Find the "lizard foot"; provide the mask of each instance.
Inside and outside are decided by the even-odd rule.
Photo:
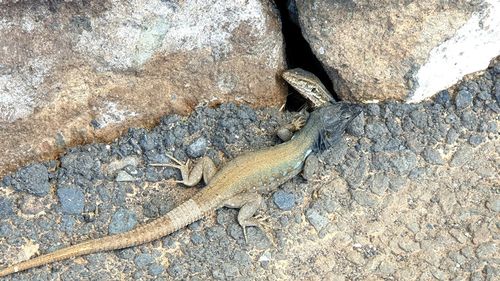
[[[199,161],[191,168],[192,164],[191,160],[189,158],[184,164],[177,159],[171,155],[167,154],[165,155],[177,164],[150,164],[153,166],[159,166],[176,168],[180,170],[182,178],[182,180],[176,180],[175,182],[183,184],[187,186],[193,186],[199,183],[203,176],[204,181],[207,185],[217,170],[214,163],[210,158],[205,156]]]

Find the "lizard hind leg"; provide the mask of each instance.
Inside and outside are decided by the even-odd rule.
[[[246,227],[251,226],[261,227],[261,223],[254,215],[261,205],[263,200],[261,195],[257,193],[252,193],[242,193],[235,196],[231,198],[224,203],[224,206],[230,208],[240,208],[238,215],[238,222],[242,228],[245,242],[248,242],[246,230]]]
[[[154,164],[154,166],[163,166],[175,168],[179,169],[181,173],[182,180],[176,182],[192,187],[199,183],[203,177],[204,183],[208,184],[211,179],[215,174],[217,170],[214,163],[209,157],[205,156],[199,161],[191,168],[192,163],[191,160],[187,160],[185,164],[181,162],[171,155],[167,154],[165,155],[177,164]]]

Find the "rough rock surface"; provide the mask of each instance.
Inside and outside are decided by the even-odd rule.
[[[255,107],[282,104],[285,94],[284,83],[275,77],[284,67],[283,45],[279,18],[270,1],[253,0],[247,1],[147,1],[141,0],[125,1],[0,1],[0,151],[0,175],[22,163],[52,156],[73,144],[90,142],[94,140],[112,140],[126,128],[133,126],[149,126],[167,112],[188,113],[198,104],[216,104],[229,101],[250,104]]]
[[[458,88],[472,96],[472,106],[458,107],[459,100],[443,92],[435,101],[416,105],[392,103],[368,105],[350,130],[360,136],[347,135],[341,142],[318,156],[319,168],[307,182],[299,175],[265,198],[263,215],[269,217],[266,232],[248,227],[248,244],[244,240],[242,231],[237,222],[237,210],[224,208],[161,240],[122,250],[90,255],[13,275],[5,280],[72,280],[77,279],[100,280],[372,280],[496,280],[499,275],[498,251],[499,247],[498,219],[500,208],[500,141],[499,136],[500,64],[475,80],[462,83]],[[245,106],[223,105],[216,109],[200,107],[188,118],[172,115],[164,117],[159,125],[151,130],[131,129],[127,135],[108,145],[94,144],[70,149],[57,166],[52,162],[39,164],[46,166],[48,175],[32,173],[32,177],[49,178],[51,193],[40,197],[16,188],[12,184],[19,176],[28,177],[23,170],[4,178],[0,187],[0,266],[31,257],[37,251],[45,253],[76,242],[127,229],[161,215],[192,195],[202,186],[187,188],[172,182],[180,173],[172,168],[150,167],[148,163],[167,162],[166,151],[185,161],[193,144],[200,144],[219,166],[229,159],[246,151],[270,146],[277,142],[276,131],[291,115],[268,109],[255,111]],[[84,191],[84,208],[81,214],[65,214],[55,188],[70,186]],[[118,171],[125,171],[137,180],[130,182],[117,182],[115,178]],[[483,141],[475,146],[469,143],[470,136],[479,136]],[[447,138],[452,131],[457,137]]]
[[[315,54],[324,66],[334,85],[335,90],[343,99],[367,102],[371,101],[394,100],[417,102],[429,97],[453,85],[467,74],[486,69],[493,58],[500,56],[500,2],[493,0],[469,1],[435,1],[431,0],[419,1],[334,1],[322,0],[318,1],[296,0],[300,24],[303,34]]]

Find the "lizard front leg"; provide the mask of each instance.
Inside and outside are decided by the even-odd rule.
[[[283,141],[289,141],[292,137],[294,132],[298,131],[299,130],[304,126],[305,122],[305,118],[302,116],[298,116],[292,120],[292,122],[280,128],[277,132],[278,137]]]
[[[255,226],[259,227],[261,226],[260,222],[254,215],[261,205],[263,200],[261,195],[257,193],[252,193],[242,193],[235,196],[227,200],[224,204],[225,207],[232,208],[240,208],[238,215],[238,222],[243,229],[243,232],[246,243],[247,241],[246,227],[251,226]]]
[[[215,174],[217,170],[215,165],[209,157],[205,156],[193,166],[192,170],[191,167],[192,161],[189,158],[184,164],[172,156],[168,154],[165,155],[177,164],[152,164],[152,166],[171,167],[179,169],[181,173],[182,180],[176,182],[192,187],[199,183],[202,177],[205,183],[208,184],[211,179]]]

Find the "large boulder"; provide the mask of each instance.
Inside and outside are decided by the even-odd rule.
[[[0,152],[0,176],[20,164],[53,156],[69,145],[97,140],[106,141],[114,138],[130,126],[150,126],[166,113],[188,113],[199,104],[216,104],[228,101],[247,103],[253,106],[278,105],[284,101],[286,87],[277,77],[285,65],[281,25],[277,12],[268,1],[260,0],[238,1],[155,1],[137,0],[127,1],[110,0],[100,1],[0,1]]]
[[[335,90],[343,99],[365,102],[371,102],[391,99],[412,102],[418,102],[454,84],[465,75],[486,68],[492,58],[500,55],[500,2],[496,0],[462,1],[435,1],[431,0],[411,1],[371,1],[367,0],[351,1],[338,1],[320,0],[316,1],[296,0],[300,25],[304,36],[315,54],[323,64],[333,82]]]

